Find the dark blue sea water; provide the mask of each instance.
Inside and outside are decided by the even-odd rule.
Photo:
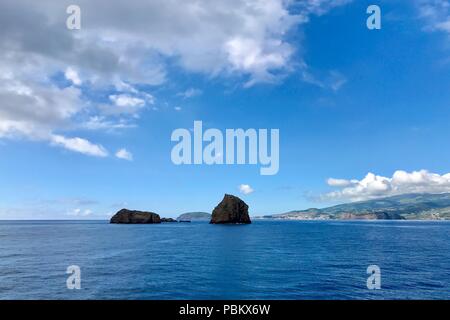
[[[12,222],[1,221],[0,226],[0,299],[424,299],[450,299],[450,222],[371,221],[367,222],[293,221],[256,221],[250,225],[227,226],[204,223],[172,223],[157,225],[111,225],[104,221],[88,222],[35,221],[31,222]],[[368,290],[366,284],[366,268],[374,263],[381,268],[381,290]],[[69,290],[66,286],[66,267],[77,264],[81,269],[81,290]]]

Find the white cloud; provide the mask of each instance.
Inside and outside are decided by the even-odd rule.
[[[316,75],[311,72],[306,64],[304,64],[302,74],[302,80],[307,83],[325,89],[331,90],[335,92],[339,91],[347,82],[347,78],[341,73],[335,70],[330,70],[327,74],[323,75]]]
[[[69,150],[91,156],[100,157],[107,157],[108,153],[104,147],[100,145],[94,144],[85,139],[79,138],[78,137],[74,138],[69,138],[59,135],[51,135],[51,144],[63,147]]]
[[[232,71],[241,71],[254,75],[244,86],[250,86],[260,81],[267,82],[271,82],[276,79],[274,74],[269,70],[281,70],[286,68],[290,57],[293,52],[293,48],[289,45],[279,40],[266,41],[262,43],[258,40],[250,38],[236,37],[226,42],[225,48]]]
[[[339,187],[342,189],[325,194],[322,198],[329,199],[357,201],[389,196],[412,193],[441,193],[450,192],[450,173],[442,175],[431,173],[426,170],[414,171],[410,173],[402,170],[397,170],[392,177],[385,177],[369,173],[361,180],[351,179],[353,180],[338,179],[328,178],[328,185],[335,187]]]
[[[331,71],[329,80],[330,84],[329,84],[331,89],[336,92],[344,85],[347,83],[347,80],[345,76],[339,72],[335,71]]]
[[[101,147],[82,138],[67,138],[67,132],[82,128],[106,130],[129,127],[129,118],[137,119],[146,106],[154,104],[154,96],[138,89],[165,83],[172,65],[191,73],[198,73],[211,77],[235,77],[249,86],[257,83],[275,81],[293,69],[292,55],[301,44],[291,43],[287,37],[289,31],[307,22],[310,15],[319,15],[348,1],[310,0],[299,3],[289,0],[225,0],[205,1],[189,0],[176,2],[163,0],[114,2],[107,0],[80,0],[76,2],[90,18],[82,20],[82,29],[74,33],[65,28],[66,8],[73,3],[69,0],[54,1],[50,0],[30,1],[1,0],[0,5],[0,139],[24,137],[31,140],[46,141],[76,151],[92,155],[103,155],[107,152]],[[118,91],[111,94],[110,104],[100,104],[92,98],[112,88]],[[60,88],[53,76],[61,72],[75,86]],[[186,98],[201,94],[198,89],[190,88],[183,94]]]
[[[144,92],[139,92],[137,91],[134,95],[121,93],[122,94],[114,94],[109,96],[109,100],[111,101],[113,105],[104,105],[100,106],[101,112],[106,115],[130,115],[138,118],[140,112],[142,111],[145,106],[154,104],[155,99],[152,95]]]
[[[450,34],[450,2],[447,0],[415,0],[418,5],[420,17],[427,23],[425,29],[429,31],[439,31],[444,32]]]
[[[117,158],[130,161],[133,161],[133,157],[132,153],[131,153],[125,149],[121,149],[117,151],[115,155]]]
[[[30,81],[26,81],[20,78],[14,76],[2,73],[0,67],[0,137],[19,135],[38,140],[47,137],[52,130],[66,126],[71,117],[80,112],[83,108],[80,98],[81,92],[75,88],[69,88],[61,89],[49,84],[46,85]]]
[[[77,1],[83,12],[89,13],[89,19],[83,20],[82,29],[77,32],[68,32],[64,27],[67,15],[61,13],[71,4],[71,0],[60,0],[57,4],[52,0],[18,2],[10,0],[3,0],[0,5],[0,19],[4,30],[0,35],[4,43],[0,47],[9,57],[13,53],[18,61],[23,55],[38,61],[45,66],[71,65],[88,80],[106,84],[112,81],[157,85],[166,81],[169,60],[186,70],[214,76],[236,74],[247,76],[249,83],[272,81],[278,73],[290,71],[292,55],[298,45],[289,42],[285,35],[295,27],[306,23],[310,15],[321,15],[335,7],[350,2],[346,0],[312,0],[297,2],[290,0],[226,0],[204,1],[188,0],[175,2],[163,0],[115,2],[112,6],[110,0],[81,0]]]
[[[73,84],[78,86],[82,84],[82,82],[78,74],[73,68],[69,67],[68,67],[65,72],[65,77],[68,81],[69,79]]]
[[[338,179],[330,178],[327,180],[327,184],[331,186],[338,187],[345,187],[351,185],[353,180],[351,181],[343,179]]]
[[[250,185],[245,184],[241,184],[239,187],[239,191],[243,194],[247,195],[253,193],[254,191],[251,187]]]
[[[133,128],[137,126],[126,119],[120,119],[116,121],[107,119],[103,116],[92,116],[81,125],[80,127],[84,129],[93,130],[100,130],[113,131],[121,129]]]
[[[142,99],[134,97],[125,94],[121,94],[119,95],[110,95],[109,98],[116,106],[121,107],[142,107],[145,105],[145,101]]]
[[[81,210],[83,209],[77,208],[68,212],[67,215],[77,217],[87,217],[92,215],[93,213],[93,211],[89,209]]]
[[[177,106],[173,108],[175,109],[173,110],[177,111],[181,111],[183,109],[181,107]]]
[[[12,138],[21,137],[36,141],[44,141],[63,148],[88,155],[102,157],[107,156],[107,151],[101,146],[92,143],[87,140],[80,138],[68,138],[54,132],[66,129],[72,125],[72,119],[85,108],[80,98],[81,93],[79,89],[71,87],[62,89],[49,84],[37,83],[33,81],[26,81],[20,78],[20,73],[13,76],[7,73],[3,73],[0,77],[1,82],[0,89],[0,138]]]
[[[298,1],[292,4],[305,16],[305,19],[307,19],[310,14],[320,15],[319,16],[324,14],[335,7],[341,6],[352,2],[352,0],[304,0],[302,1]]]
[[[186,91],[178,93],[177,95],[182,97],[186,99],[201,95],[203,93],[202,90],[194,88],[190,88],[186,90]]]

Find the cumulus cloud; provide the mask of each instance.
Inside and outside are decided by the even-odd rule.
[[[90,112],[90,106],[82,98],[82,92],[80,88],[71,87],[61,88],[55,85],[45,78],[41,79],[29,78],[21,73],[22,69],[16,66],[17,69],[2,65],[0,61],[0,138],[25,138],[35,141],[44,141],[74,151],[95,156],[106,156],[107,152],[104,148],[81,138],[68,138],[60,132],[75,130],[77,127],[98,130],[108,129],[107,130],[128,128],[134,125],[124,118],[114,119],[107,119],[105,116],[127,114],[136,117],[143,107],[154,102],[153,96],[147,93],[136,92],[135,96],[128,94],[111,95],[112,105],[103,106],[99,115],[90,116],[84,120],[79,117]],[[81,84],[78,74],[72,69],[68,68],[65,73],[66,78],[70,79],[73,84]]]
[[[71,81],[73,84],[78,86],[82,84],[82,82],[78,74],[73,68],[69,67],[68,67],[65,72],[65,74],[64,74],[66,79]]]
[[[117,158],[129,161],[133,161],[133,155],[128,150],[124,149],[121,149],[117,151],[115,155]]]
[[[51,143],[57,146],[61,146],[69,150],[87,155],[98,157],[107,157],[108,153],[104,147],[100,145],[94,144],[85,139],[79,138],[78,137],[74,138],[67,138],[63,136],[59,135],[51,135]]]
[[[260,77],[266,78],[277,69],[287,67],[292,50],[291,45],[284,40],[284,34],[301,20],[299,16],[290,14],[286,6],[288,2],[281,0],[255,0],[177,1],[155,0],[151,1],[131,0],[125,3],[102,0],[95,1],[81,0],[76,3],[81,7],[82,21],[82,29],[76,32],[65,31],[65,8],[71,4],[70,0],[55,1],[49,0],[20,2],[5,0],[0,4],[0,22],[5,32],[12,31],[3,47],[19,49],[21,54],[27,53],[55,64],[62,63],[75,66],[87,76],[98,81],[107,81],[115,77],[134,83],[161,84],[166,80],[166,63],[160,56],[175,59],[178,65],[187,70],[214,75],[224,72],[241,72],[256,80]]]
[[[254,191],[251,187],[250,185],[246,184],[242,184],[239,186],[239,190],[242,194],[247,195],[253,193]]]
[[[8,40],[1,46],[7,53],[13,51],[19,54],[34,58],[45,64],[73,66],[90,80],[109,82],[113,79],[134,83],[142,83],[155,85],[163,83],[167,76],[167,58],[189,71],[213,75],[238,73],[247,76],[249,83],[272,80],[279,71],[288,71],[295,46],[286,39],[286,34],[296,26],[307,22],[310,15],[321,15],[335,7],[350,2],[345,0],[312,0],[297,2],[289,0],[230,0],[200,1],[192,0],[180,1],[154,0],[150,1],[132,0],[112,3],[107,0],[78,0],[82,16],[82,29],[74,32],[64,29],[66,16],[65,10],[72,2],[68,0],[57,1],[47,0],[36,1],[26,0],[20,2],[5,0],[0,3],[1,38]]]
[[[8,73],[0,73],[0,137],[16,134],[18,134],[36,139],[47,136],[53,129],[63,127],[72,116],[79,112],[82,108],[80,98],[80,90],[71,87],[62,89],[50,84],[46,85],[28,81],[27,82]]]
[[[34,0],[1,0],[0,5],[0,138],[12,138],[23,137],[34,140],[51,142],[62,147],[92,155],[104,155],[106,150],[82,138],[69,138],[66,132],[82,128],[106,130],[130,127],[126,117],[137,119],[146,106],[154,103],[154,96],[135,88],[161,85],[166,82],[173,64],[184,71],[202,74],[211,77],[236,77],[247,86],[262,82],[273,82],[292,70],[292,56],[300,44],[290,42],[287,36],[290,30],[307,22],[311,15],[321,15],[334,7],[349,2],[341,0],[310,0],[298,2],[287,0],[230,0],[196,1],[154,0],[150,1],[132,0],[122,2],[78,0],[82,17],[81,30],[68,30],[65,23],[67,18],[66,9],[73,1]],[[54,79],[55,74],[62,74],[72,85],[63,89]],[[91,100],[113,87],[117,92],[108,93],[109,103]],[[183,93],[186,98],[193,97],[202,93],[197,89],[192,88]]]
[[[431,173],[426,170],[408,172],[399,170],[394,173],[392,177],[385,177],[369,173],[361,180],[354,179],[350,180],[329,178],[327,182],[331,186],[341,188],[341,189],[326,194],[322,197],[327,200],[344,200],[357,201],[403,194],[414,193],[443,193],[450,192],[450,173],[442,175]]]
[[[141,107],[145,105],[145,101],[142,99],[130,96],[125,94],[120,94],[122,95],[110,95],[109,97],[110,99],[116,106],[121,107]]]
[[[127,87],[123,82],[120,86],[116,84],[116,88],[123,90],[115,94],[112,94],[108,97],[111,103],[112,104],[103,104],[99,106],[102,116],[130,116],[136,118],[138,118],[140,114],[146,107],[155,103],[155,99],[154,96],[146,92],[140,91],[129,85]],[[119,120],[124,121],[124,117]]]
[[[79,138],[68,138],[63,135],[53,133],[59,130],[63,130],[71,125],[72,118],[83,110],[83,104],[80,97],[81,93],[80,90],[72,87],[64,88],[59,88],[51,84],[43,84],[25,80],[14,76],[10,73],[2,73],[0,77],[1,82],[0,89],[0,138],[8,138],[21,137],[37,141],[45,141],[72,151],[92,156],[103,157],[107,156],[107,152],[102,146],[94,144],[85,139]]]
[[[260,81],[269,82],[273,82],[275,79],[275,75],[268,70],[279,70],[284,68],[293,51],[292,47],[289,45],[280,41],[273,40],[264,45],[271,49],[265,49],[256,39],[236,37],[228,41],[225,45],[228,60],[231,66],[231,70],[236,71],[242,71],[253,75],[253,78],[248,81],[245,85],[246,87],[251,86]]]

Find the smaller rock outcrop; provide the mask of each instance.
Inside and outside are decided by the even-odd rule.
[[[138,211],[134,210],[123,209],[119,211],[111,218],[110,223],[123,224],[153,224],[162,223],[159,215],[155,213],[151,212]]]
[[[210,223],[213,224],[250,224],[251,222],[248,212],[248,205],[244,201],[237,197],[229,194],[225,194],[223,200],[217,205],[213,211]]]
[[[176,222],[178,221],[172,218],[161,218],[161,222],[164,223],[171,223]]]

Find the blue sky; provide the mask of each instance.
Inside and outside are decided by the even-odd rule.
[[[448,129],[450,90],[450,6],[448,1],[235,1],[231,7],[229,2],[217,1],[215,10],[206,3],[179,9],[175,2],[160,6],[157,1],[133,1],[134,7],[109,6],[104,11],[92,8],[88,1],[80,1],[83,29],[75,31],[65,29],[65,3],[43,1],[41,5],[6,1],[0,4],[0,12],[14,12],[15,20],[0,15],[1,38],[0,139],[0,219],[105,219],[122,207],[154,211],[163,216],[174,217],[189,211],[211,211],[226,192],[238,195],[249,204],[252,215],[269,214],[412,192],[450,192]],[[280,170],[275,176],[261,176],[256,165],[175,166],[170,159],[172,130],[192,127],[195,120],[202,120],[205,128],[280,129]],[[369,4],[378,4],[382,11],[382,30],[368,30],[366,9]],[[252,191],[245,195],[238,189],[247,184]],[[43,31],[51,36],[33,43]],[[116,19],[124,9],[128,14],[122,19]]]

